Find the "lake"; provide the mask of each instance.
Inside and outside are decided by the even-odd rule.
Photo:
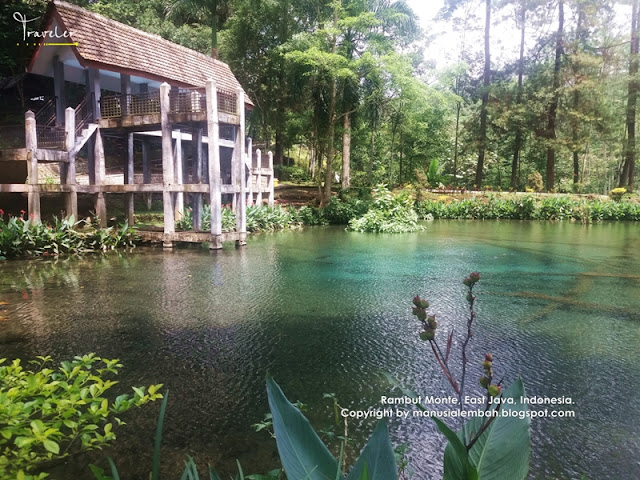
[[[133,385],[163,383],[170,392],[163,447],[164,478],[177,478],[185,455],[190,453],[202,468],[211,462],[225,479],[234,472],[237,458],[247,473],[263,473],[279,465],[275,443],[266,432],[252,429],[268,411],[264,374],[270,372],[290,399],[307,403],[307,415],[318,431],[333,423],[333,403],[322,394],[334,392],[341,407],[351,410],[381,409],[380,396],[401,396],[385,379],[385,371],[421,395],[442,398],[452,395],[427,345],[418,338],[419,323],[410,313],[415,294],[428,299],[438,318],[441,342],[451,328],[462,335],[468,312],[462,280],[472,270],[483,276],[475,289],[477,317],[469,355],[468,395],[481,395],[478,380],[485,351],[493,353],[495,375],[508,383],[522,376],[528,396],[571,397],[573,405],[532,407],[574,411],[574,418],[533,418],[531,479],[603,478],[630,479],[640,478],[640,387],[640,225],[624,223],[595,224],[476,221],[429,222],[425,232],[395,235],[355,234],[333,226],[250,236],[246,249],[228,245],[218,253],[195,247],[166,252],[152,248],[81,258],[0,262],[0,301],[7,301],[0,323],[0,356],[28,358],[49,354],[59,361],[91,351],[106,358],[120,358],[123,364],[118,393]],[[105,455],[113,457],[123,478],[146,478],[150,470],[158,403],[128,413],[112,449],[74,459],[55,470],[55,479],[92,478],[86,466],[89,461],[106,466]],[[444,441],[429,418],[390,419],[389,427],[394,444],[408,443],[409,468],[416,480],[441,478]],[[375,426],[376,419],[349,420],[349,434],[355,441],[350,451],[350,462]]]

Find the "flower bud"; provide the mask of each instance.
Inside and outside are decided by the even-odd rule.
[[[468,287],[470,287],[472,284],[473,283],[469,277],[467,277],[463,280],[463,284]]]
[[[486,370],[490,370],[492,367],[492,362],[490,361],[486,361],[486,360],[482,362],[482,364],[485,369]]]
[[[480,377],[479,381],[481,386],[486,389],[489,385],[490,379],[486,377],[482,376],[484,377]]]
[[[480,276],[479,272],[472,272],[469,276],[469,278],[472,283],[476,283],[480,280]]]
[[[474,299],[474,297],[470,294],[472,293],[468,293],[466,297],[466,299],[470,304]]]
[[[488,388],[488,392],[491,397],[495,397],[499,395],[501,391],[501,389],[499,386],[493,385],[489,385]]]
[[[428,330],[427,330],[420,332],[420,336],[421,340],[426,341],[433,340],[435,336],[435,331],[430,329]]]
[[[414,307],[413,310],[413,315],[417,316],[420,321],[422,321],[426,320],[427,316],[426,310],[422,308],[416,307]]]
[[[485,360],[489,362],[492,362],[493,361],[493,357],[491,353],[487,353],[486,355],[485,353]]]

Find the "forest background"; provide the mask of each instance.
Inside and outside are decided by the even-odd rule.
[[[201,52],[213,55],[228,63],[256,107],[249,116],[249,135],[274,150],[275,165],[282,177],[319,184],[325,202],[336,183],[344,188],[365,187],[380,183],[396,186],[414,183],[472,189],[524,191],[539,172],[545,191],[606,194],[617,186],[636,189],[636,107],[638,87],[638,43],[640,24],[640,0],[446,0],[424,31],[409,2],[382,0],[71,0],[75,4]],[[12,17],[17,10],[30,19],[44,15],[46,0],[8,0],[0,5],[0,108],[17,101],[26,104],[21,89],[25,68],[34,48],[14,42],[22,36],[22,25]]]

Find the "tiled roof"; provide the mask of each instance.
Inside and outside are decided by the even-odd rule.
[[[195,51],[173,43],[159,36],[147,33],[71,4],[57,0],[53,0],[54,13],[63,24],[61,28],[73,32],[73,41],[79,43],[75,49],[81,63],[93,64],[107,70],[122,71],[128,74],[161,80],[181,86],[203,87],[208,78],[214,78],[219,89],[234,90],[240,85],[227,64]],[[252,104],[249,98],[245,95],[246,102]]]

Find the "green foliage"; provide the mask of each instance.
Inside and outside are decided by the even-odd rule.
[[[302,183],[310,181],[310,176],[307,169],[303,167],[295,165],[289,166],[280,165],[276,165],[274,168],[274,173],[276,177],[281,181],[288,181],[294,183]]]
[[[535,192],[541,192],[544,188],[544,184],[542,176],[539,171],[533,171],[528,177],[527,186]]]
[[[356,197],[354,198],[341,199],[338,197],[332,197],[329,203],[322,209],[322,213],[329,224],[336,225],[346,225],[353,219],[363,215],[369,210],[371,203]]]
[[[273,417],[273,426],[281,462],[289,480],[321,480],[330,479],[343,480],[344,476],[340,470],[340,463],[331,454],[301,412],[289,402],[276,382],[269,376],[267,380],[267,391],[270,407]],[[372,480],[397,480],[398,476],[394,452],[390,442],[385,421],[380,421],[360,456],[346,478],[350,480],[365,478]]]
[[[134,394],[122,394],[109,401],[107,393],[117,382],[106,378],[110,375],[116,375],[122,366],[118,359],[109,360],[90,354],[76,357],[70,361],[63,361],[57,369],[49,368],[51,357],[37,357],[38,361],[31,361],[32,369],[23,367],[19,358],[6,364],[6,359],[0,359],[0,403],[0,478],[41,478],[47,475],[39,472],[43,463],[81,452],[103,448],[116,439],[113,427],[125,424],[118,416],[134,407],[138,407],[163,396],[157,392],[162,385],[151,385],[147,387],[133,387]]]
[[[620,201],[622,198],[627,192],[626,188],[622,187],[620,187],[612,189],[609,195],[612,199],[616,201]]]
[[[358,232],[393,233],[412,232],[423,229],[418,223],[418,217],[413,207],[413,201],[407,192],[401,192],[395,195],[387,189],[385,185],[378,185],[373,192],[374,203],[365,215],[356,219],[352,219],[349,223],[349,229]]]
[[[234,231],[236,226],[236,215],[227,205],[221,209],[222,219],[221,218],[222,230],[224,232]],[[176,222],[176,227],[177,227],[183,230],[191,230],[193,227],[193,211],[191,207],[187,207],[182,218]],[[203,231],[210,231],[211,225],[211,210],[210,205],[204,204],[202,207],[202,227]]]
[[[440,182],[440,177],[438,163],[438,159],[433,159],[430,163],[427,174],[428,181],[431,186],[435,188]]]
[[[534,220],[565,220],[588,221],[619,220],[636,221],[640,220],[640,204],[628,202],[616,202],[597,199],[574,199],[570,197],[552,196],[541,198],[535,198],[529,195],[519,195],[507,198],[492,196],[447,201],[435,200],[428,200],[417,203],[415,208],[420,218],[426,219],[429,215],[436,219],[511,219]]]
[[[251,232],[270,231],[279,230],[287,228],[295,228],[300,226],[300,224],[294,210],[284,208],[278,205],[273,207],[266,205],[257,205],[247,207],[246,216],[247,214],[247,231]]]
[[[49,255],[53,256],[82,253],[93,251],[105,251],[117,248],[128,247],[134,247],[136,238],[135,232],[126,222],[117,227],[101,228],[94,229],[88,228],[84,231],[77,230],[84,222],[75,222],[73,217],[61,220],[54,218],[53,225],[26,220],[22,216],[18,217],[11,216],[5,221],[2,210],[0,210],[0,259],[13,257]]]

